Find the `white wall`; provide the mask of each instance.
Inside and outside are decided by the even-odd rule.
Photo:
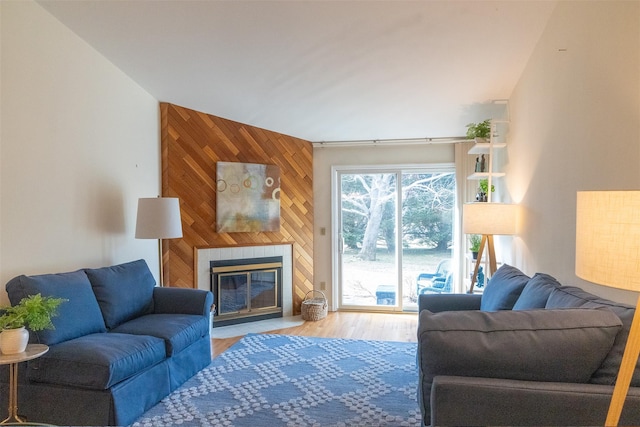
[[[452,144],[435,144],[414,146],[408,145],[397,147],[382,146],[321,148],[314,148],[313,174],[314,208],[314,288],[319,290],[321,281],[326,283],[326,295],[331,308],[333,297],[331,290],[333,286],[332,274],[331,219],[331,166],[350,165],[406,165],[436,163],[454,163],[454,150]],[[321,227],[326,229],[325,236],[320,233]]]
[[[565,1],[558,4],[510,100],[511,113],[506,182],[511,198],[524,206],[524,229],[511,254],[513,263],[529,274],[547,272],[566,284],[575,284],[595,293],[625,302],[635,303],[636,295],[591,284],[578,279],[574,274],[575,251],[575,215],[576,191],[583,190],[640,189],[640,2],[605,1],[601,2]]]
[[[31,1],[0,2],[1,34],[0,234],[0,288],[15,275],[69,271],[84,267],[98,267],[145,257],[157,279],[158,266],[157,241],[133,239],[138,197],[155,197],[160,192],[159,115],[158,101],[150,95],[37,4]]]

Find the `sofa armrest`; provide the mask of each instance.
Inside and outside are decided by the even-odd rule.
[[[587,384],[527,381],[470,377],[448,376],[438,376],[434,378],[431,396],[431,426],[456,425],[570,425],[574,426],[583,425],[591,426],[604,424],[614,386]],[[640,389],[632,387],[629,391],[619,425],[640,425]],[[429,420],[423,420],[426,425]]]
[[[421,294],[419,297],[419,312],[426,309],[434,313],[445,311],[476,310],[480,310],[481,294]]]
[[[209,291],[185,288],[157,287],[153,291],[154,314],[191,314],[200,315],[208,317],[213,303],[213,294]]]

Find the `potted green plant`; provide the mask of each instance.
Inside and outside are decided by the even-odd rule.
[[[488,193],[488,179],[481,179],[480,181],[479,179],[479,184],[480,190],[486,194]],[[491,192],[495,192],[495,186],[493,185],[491,185]]]
[[[488,198],[487,199],[488,193],[488,179],[483,179],[479,180],[479,185],[478,192],[476,196],[476,201],[481,202],[487,202]],[[491,184],[491,192],[495,192],[495,186]]]
[[[467,129],[467,135],[466,133],[468,139],[476,139],[476,142],[485,142],[490,137],[491,133],[491,121],[492,120],[488,119],[479,123],[471,123],[466,125]]]
[[[28,342],[29,333],[25,328],[35,331],[54,328],[51,318],[58,315],[58,308],[61,303],[68,300],[62,298],[44,297],[40,293],[23,298],[17,305],[2,308],[2,315],[0,315],[0,328],[2,331],[0,334],[0,350],[5,354],[13,354],[20,353],[24,351]]]
[[[474,261],[475,259],[476,261],[477,257],[479,250],[481,242],[481,236],[477,234],[473,234],[469,236],[470,250],[472,253]]]

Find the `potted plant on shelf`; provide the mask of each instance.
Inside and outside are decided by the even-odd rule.
[[[482,179],[480,180],[479,181],[479,185],[478,192],[476,196],[476,201],[481,202],[487,202],[488,200],[488,190],[489,192],[488,183],[488,179]],[[491,192],[495,192],[495,187],[492,183],[491,188]]]
[[[490,138],[491,132],[491,121],[492,120],[488,119],[484,121],[479,123],[471,123],[466,125],[467,129],[467,135],[466,133],[468,139],[475,139],[477,143],[487,142],[487,139]]]
[[[58,312],[57,310],[60,304],[67,300],[62,298],[44,297],[39,293],[22,299],[17,305],[13,306],[4,307],[0,316],[0,328],[2,331],[0,334],[0,349],[3,354],[16,354],[24,351],[28,342],[29,334],[25,327],[33,331],[55,328],[50,318],[57,316]]]
[[[472,254],[473,260],[476,260],[478,255],[479,250],[481,241],[481,236],[477,234],[471,234],[469,238],[470,246],[470,250]]]

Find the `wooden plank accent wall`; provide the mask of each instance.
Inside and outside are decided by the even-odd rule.
[[[312,144],[307,141],[210,115],[167,103],[160,103],[161,119],[162,193],[164,197],[178,197],[180,201],[183,227],[183,239],[164,240],[163,253],[164,280],[167,285],[178,287],[197,287],[194,263],[194,248],[242,246],[293,243],[293,293],[294,313],[299,315],[301,302],[308,291],[313,290],[313,190],[312,186],[313,156]],[[241,233],[216,233],[216,165],[218,161],[279,165],[281,181],[281,226],[279,232]]]

